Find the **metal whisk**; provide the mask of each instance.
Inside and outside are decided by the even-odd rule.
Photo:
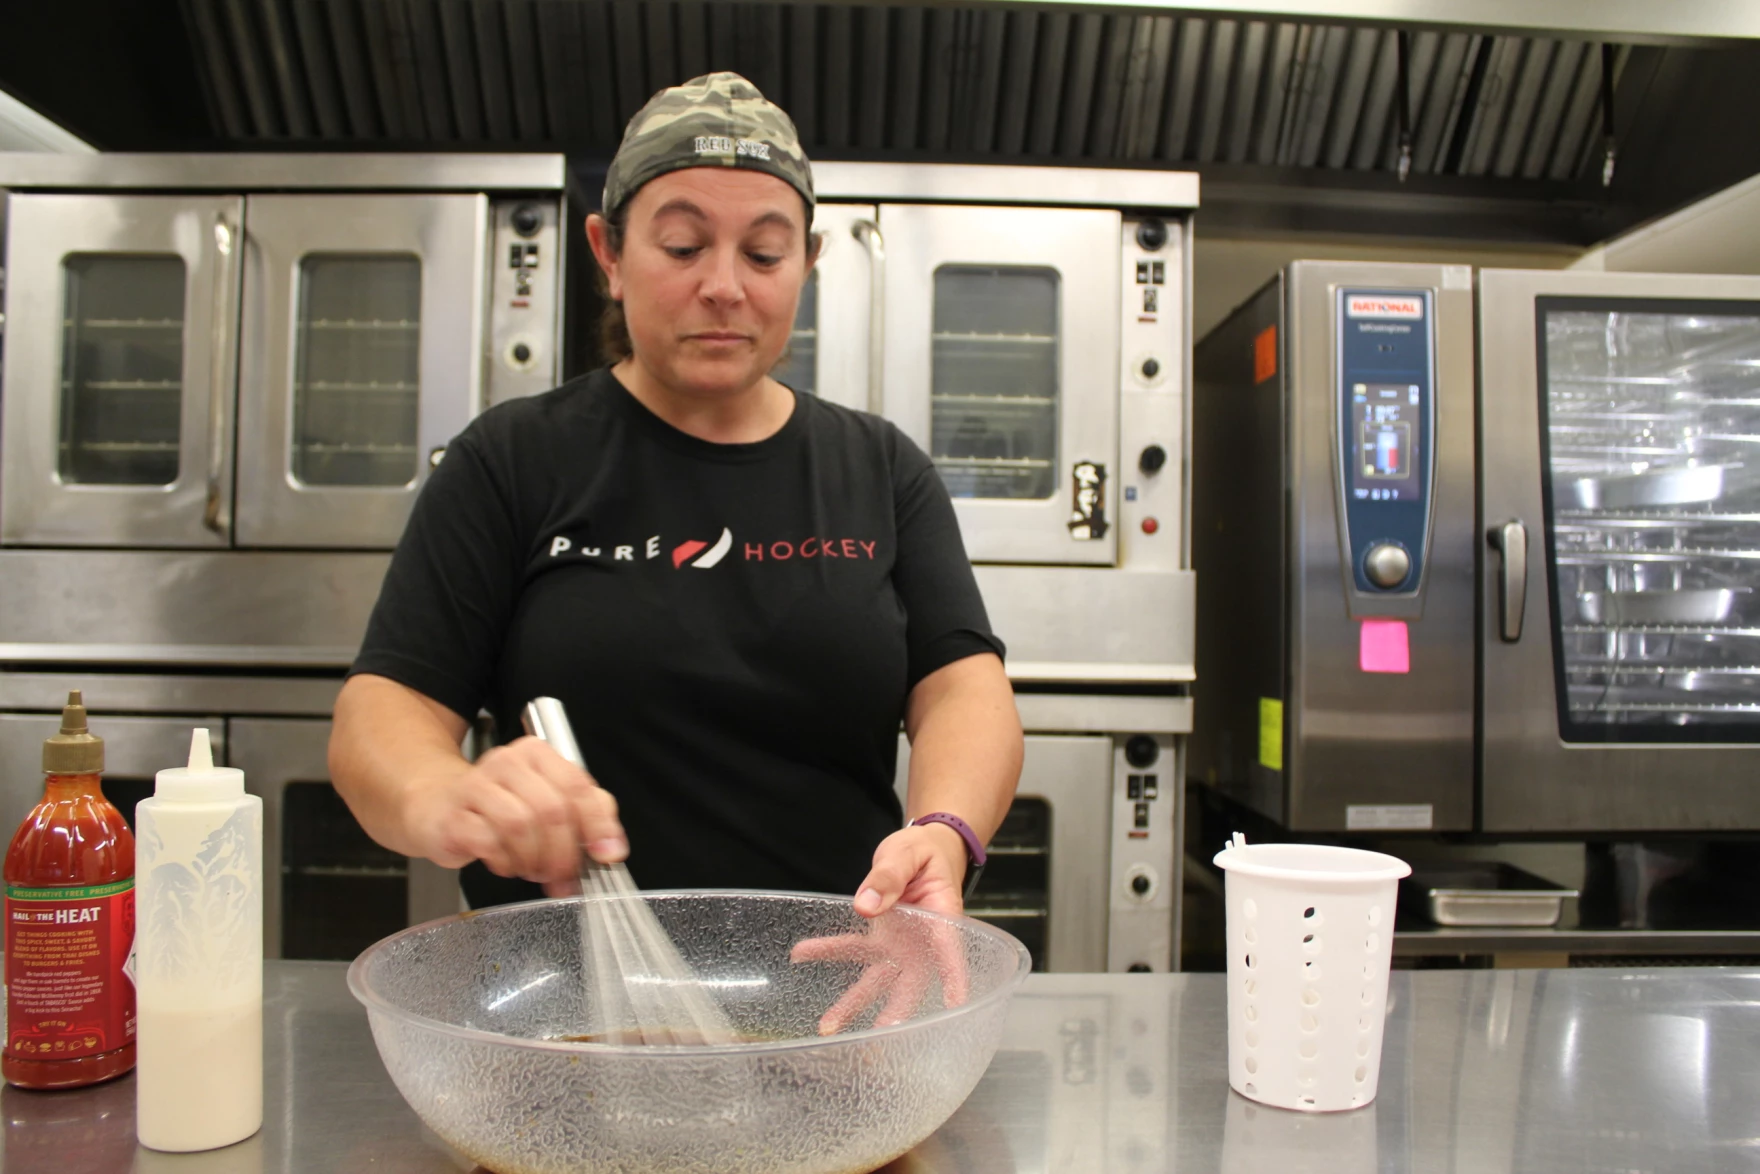
[[[736,1042],[735,1033],[718,1003],[679,953],[669,934],[655,917],[623,864],[600,865],[582,853],[580,876],[583,897],[580,916],[584,974],[603,1031],[613,1039],[635,1039],[647,1044],[722,1044]],[[550,744],[562,757],[585,770],[585,764],[561,701],[543,696],[528,703],[523,720],[528,733]]]

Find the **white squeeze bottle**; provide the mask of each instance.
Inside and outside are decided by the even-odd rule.
[[[263,951],[262,800],[245,793],[242,770],[213,767],[208,730],[194,729],[188,766],[158,771],[154,795],[138,803],[136,821],[137,926],[135,944],[137,1004],[137,1134],[142,1145],[158,1150],[184,1152],[227,1146],[255,1134],[262,1124],[262,963]]]

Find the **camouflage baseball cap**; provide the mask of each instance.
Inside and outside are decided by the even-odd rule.
[[[802,195],[810,219],[815,201],[810,165],[800,145],[794,124],[784,110],[767,100],[753,84],[737,73],[718,71],[656,93],[630,121],[606,177],[602,207],[607,214],[615,211],[649,181],[668,172],[690,167],[721,166],[764,171],[785,181]]]

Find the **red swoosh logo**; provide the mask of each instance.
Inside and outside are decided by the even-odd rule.
[[[671,556],[675,569],[681,567],[683,563],[707,547],[708,543],[698,540],[688,540],[675,547]]]

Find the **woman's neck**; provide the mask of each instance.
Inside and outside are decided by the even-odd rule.
[[[633,355],[612,366],[611,373],[630,394],[656,416],[683,433],[708,442],[725,444],[754,443],[774,436],[787,422],[795,407],[794,394],[778,382],[765,376],[744,390],[727,396],[699,397],[681,394],[665,386]]]

